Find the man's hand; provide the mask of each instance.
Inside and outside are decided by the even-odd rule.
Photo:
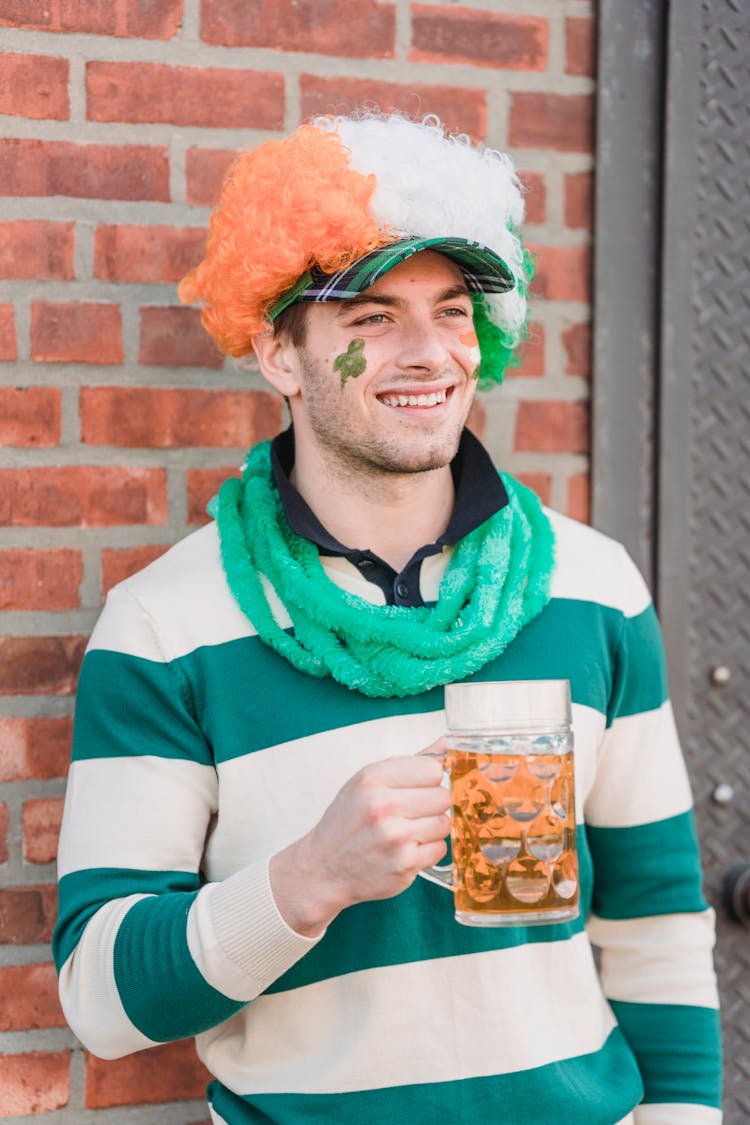
[[[441,785],[443,768],[440,756],[444,745],[440,739],[421,755],[392,758],[364,767],[343,786],[316,826],[306,835],[272,858],[270,866],[271,887],[279,909],[290,928],[306,936],[317,936],[341,910],[357,902],[393,897],[408,887],[421,869],[439,862],[447,852],[445,838],[450,830],[451,793]]]

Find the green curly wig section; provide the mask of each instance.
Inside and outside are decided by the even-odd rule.
[[[478,372],[478,386],[480,390],[487,390],[502,383],[506,370],[510,367],[518,366],[520,362],[518,348],[528,337],[528,316],[520,332],[512,334],[499,327],[490,319],[485,296],[481,293],[473,293],[472,298],[474,314],[474,324],[481,356],[480,366]],[[524,248],[524,270],[526,281],[516,281],[519,288],[528,301],[528,287],[532,282],[534,274],[534,257]]]

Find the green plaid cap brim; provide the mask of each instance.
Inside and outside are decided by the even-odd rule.
[[[400,240],[371,251],[345,269],[334,274],[326,274],[314,269],[303,274],[292,288],[284,292],[269,308],[268,315],[271,321],[295,301],[319,302],[339,301],[356,297],[378,281],[381,276],[414,254],[429,249],[444,254],[459,265],[470,292],[503,293],[515,288],[515,280],[506,262],[485,245],[459,238],[415,239]]]

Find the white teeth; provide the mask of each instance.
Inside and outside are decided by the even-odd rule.
[[[445,401],[447,397],[447,390],[436,391],[429,394],[409,395],[395,395],[383,396],[382,400],[385,405],[390,406],[432,406],[437,405]]]

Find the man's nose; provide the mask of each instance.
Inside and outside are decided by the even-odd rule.
[[[428,372],[439,370],[445,365],[448,353],[444,336],[439,327],[430,319],[416,321],[404,326],[397,361],[403,369],[421,369]]]

